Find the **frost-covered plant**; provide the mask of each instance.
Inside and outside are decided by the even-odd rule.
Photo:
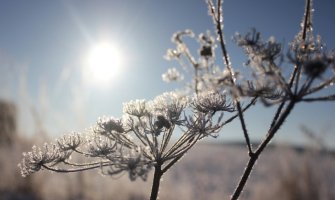
[[[24,177],[43,169],[59,172],[76,172],[99,168],[102,174],[114,176],[127,172],[131,181],[140,178],[146,181],[149,170],[154,169],[154,173],[150,200],[157,199],[161,177],[200,140],[209,136],[216,137],[224,125],[238,118],[240,122],[243,135],[248,150],[249,160],[231,199],[238,199],[258,158],[281,127],[297,103],[303,102],[326,101],[335,100],[335,94],[320,96],[318,92],[332,86],[335,81],[335,67],[334,52],[327,50],[321,40],[321,36],[314,36],[312,29],[312,0],[306,0],[306,8],[300,31],[290,44],[289,52],[284,56],[282,45],[272,37],[267,40],[262,39],[261,34],[254,29],[245,35],[236,34],[234,38],[238,46],[242,47],[248,57],[246,64],[250,70],[250,74],[242,76],[230,61],[224,38],[223,29],[222,0],[218,0],[216,6],[212,1],[208,0],[207,4],[215,26],[216,37],[209,32],[197,36],[190,30],[181,31],[174,34],[171,41],[176,44],[176,48],[167,50],[166,59],[174,59],[179,63],[183,71],[190,74],[192,78],[186,85],[188,90],[181,95],[176,93],[165,93],[151,101],[141,100],[130,101],[123,106],[124,115],[120,118],[100,118],[96,125],[84,133],[73,133],[66,135],[51,144],[45,144],[43,148],[33,147],[33,151],[23,154],[23,159],[19,166]],[[258,102],[262,103],[267,106],[277,107],[268,130],[262,142],[254,149],[251,144],[244,115],[247,110]],[[185,76],[176,68],[172,68],[162,75],[163,80],[168,82],[185,80]],[[196,60],[184,39],[186,37],[194,38],[199,42],[200,46]],[[225,66],[219,67],[217,57],[222,58]],[[215,52],[218,46],[221,51],[218,56]],[[223,119],[225,112],[230,114]],[[283,70],[283,66],[291,71]]]
[[[127,172],[131,181],[140,178],[146,181],[149,170],[154,169],[154,175],[152,189],[151,199],[156,199],[158,192],[160,180],[164,173],[171,167],[191,148],[201,139],[208,136],[215,137],[222,126],[231,121],[234,116],[229,118],[225,122],[223,119],[223,112],[231,112],[235,109],[226,99],[225,95],[221,94],[207,93],[200,96],[196,96],[190,100],[185,97],[180,97],[173,93],[165,93],[151,101],[139,100],[127,102],[123,106],[124,115],[120,118],[104,117],[98,120],[97,124],[84,133],[72,133],[64,136],[50,144],[46,144],[41,148],[34,146],[31,152],[23,153],[23,159],[19,166],[24,177],[43,169],[50,170],[56,172],[76,172],[99,168],[102,174],[114,176]]]
[[[249,160],[242,176],[231,198],[232,199],[238,199],[256,162],[263,151],[273,138],[289,115],[297,103],[304,102],[327,101],[331,101],[335,100],[335,94],[331,94],[331,90],[329,90],[335,81],[335,55],[333,51],[327,50],[325,45],[322,41],[320,36],[314,36],[312,18],[313,11],[312,0],[306,0],[306,4],[304,16],[301,25],[301,29],[290,44],[290,48],[287,54],[283,53],[282,45],[276,41],[274,37],[271,37],[267,40],[262,39],[261,34],[254,29],[245,35],[237,34],[234,37],[236,44],[244,49],[248,59],[245,64],[250,70],[250,74],[242,75],[234,68],[230,60],[224,38],[223,27],[223,13],[222,6],[223,0],[217,0],[217,4],[214,4],[212,0],[207,0],[209,13],[212,17],[218,41],[218,45],[211,39],[200,40],[204,37],[199,35],[199,42],[201,46],[199,56],[199,60],[194,59],[181,36],[189,36],[194,37],[194,34],[189,30],[176,33],[172,40],[176,45],[176,50],[168,50],[167,54],[167,58],[173,58],[178,61],[185,71],[193,69],[193,78],[188,85],[198,94],[209,89],[217,92],[218,94],[225,93],[233,104],[240,121],[242,131],[248,150]],[[268,130],[260,144],[256,148],[252,148],[244,116],[246,109],[242,109],[241,104],[248,100],[261,102],[267,106],[276,106],[277,108],[273,114],[273,118]],[[220,47],[222,58],[225,66],[221,69],[215,66],[216,60],[214,51],[217,46]],[[208,101],[205,105],[212,104]],[[323,95],[319,92],[323,90]],[[213,38],[208,36],[205,38]]]
[[[176,60],[180,66],[182,66],[183,71],[193,76],[191,82],[186,84],[186,94],[193,93],[193,92],[198,93],[202,91],[215,90],[219,79],[222,79],[222,75],[223,73],[220,69],[215,63],[215,50],[217,46],[214,37],[208,30],[206,34],[200,34],[196,38],[195,35],[191,30],[187,29],[187,30],[177,32],[171,37],[172,42],[176,44],[176,49],[168,49],[166,54],[164,57],[168,60]],[[178,81],[182,81],[184,78],[183,74],[174,67],[167,70],[167,72],[162,75],[163,80],[167,82]],[[186,42],[184,41],[186,37],[196,40],[200,45],[198,52],[198,58],[196,59],[192,54]]]

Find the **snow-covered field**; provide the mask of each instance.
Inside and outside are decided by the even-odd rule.
[[[288,146],[272,146],[266,150],[260,158],[240,199],[257,200],[279,199],[290,200],[330,200],[335,199],[335,156],[329,153],[321,153],[314,151],[305,151],[294,149]],[[98,170],[76,174],[58,174],[47,172],[38,173],[27,179],[21,178],[16,166],[20,159],[21,148],[8,150],[2,149],[0,159],[0,199],[38,199],[33,196],[48,200],[65,199],[79,199],[102,200],[106,199],[125,200],[148,199],[150,194],[152,173],[146,182],[139,180],[132,182],[128,179],[127,174],[119,178],[102,177]],[[187,155],[166,173],[161,184],[160,199],[205,200],[229,199],[247,162],[246,148],[242,145],[224,144],[199,144],[187,154]]]

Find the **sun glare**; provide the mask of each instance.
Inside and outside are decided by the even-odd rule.
[[[91,82],[105,84],[110,83],[114,79],[115,79],[120,71],[122,62],[122,58],[118,48],[111,43],[105,42],[95,45],[90,51],[87,60],[87,66],[85,70],[85,79]]]

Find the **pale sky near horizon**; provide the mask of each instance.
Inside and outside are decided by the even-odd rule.
[[[165,91],[170,91],[177,88],[177,84],[168,85],[162,81],[161,76],[170,66],[178,67],[175,63],[166,61],[163,57],[167,49],[174,47],[170,39],[174,32],[190,28],[197,34],[210,30],[214,33],[211,18],[208,14],[207,6],[203,0],[178,0],[162,1],[144,0],[140,1],[120,0],[56,0],[52,1],[36,0],[29,1],[15,0],[0,1],[0,85],[0,98],[15,102],[19,107],[20,131],[25,134],[30,134],[36,131],[36,119],[47,132],[56,135],[71,131],[80,131],[95,123],[97,118],[102,115],[120,117],[122,113],[122,103],[135,99],[151,99]],[[285,1],[268,0],[225,0],[223,6],[227,47],[234,65],[242,67],[244,60],[243,51],[237,47],[231,39],[235,32],[244,33],[254,27],[261,32],[265,38],[274,36],[286,46],[300,29],[299,25],[303,16],[305,0]],[[306,125],[316,132],[325,132],[329,142],[334,144],[335,126],[335,102],[329,103],[302,104],[297,107],[278,137],[282,141],[292,141],[300,143],[306,140],[301,137],[300,125]],[[122,57],[119,71],[108,84],[86,79],[93,73],[85,71],[86,62],[93,47],[105,41],[112,43]],[[320,34],[330,50],[335,48],[335,28],[333,24],[335,20],[335,2],[332,0],[314,1],[314,29],[316,34]],[[267,129],[271,109],[257,108],[258,116],[250,113],[250,120],[247,123],[253,139],[260,139]],[[223,130],[222,140],[243,140],[242,134],[236,122]]]

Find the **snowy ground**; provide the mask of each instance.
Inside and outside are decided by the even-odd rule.
[[[335,155],[320,153],[313,151],[300,151],[287,146],[272,146],[261,156],[252,174],[241,199],[256,200],[279,199],[294,200],[330,200],[335,199]],[[104,200],[104,199],[127,200],[148,199],[150,193],[152,173],[146,182],[139,180],[131,183],[126,174],[119,178],[102,177],[97,170],[86,173],[66,175],[47,172],[37,173],[27,180],[20,177],[16,166],[19,161],[22,149],[16,148],[5,155],[3,148],[0,158],[1,179],[0,184],[0,199],[29,199],[27,195],[33,193],[45,200],[67,199]],[[235,187],[242,173],[247,161],[247,154],[246,149],[243,145],[221,144],[200,144],[193,149],[180,161],[167,172],[161,184],[160,199],[207,200],[228,199]],[[31,196],[31,200],[37,199]]]

